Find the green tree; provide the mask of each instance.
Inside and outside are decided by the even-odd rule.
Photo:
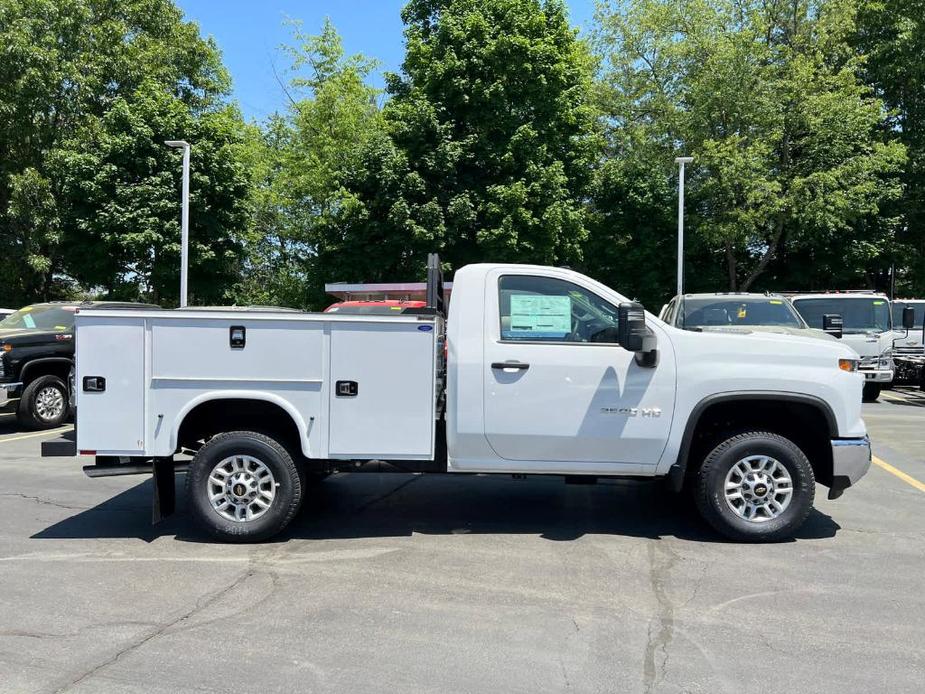
[[[363,253],[374,252],[363,265],[365,273],[387,279],[416,268],[427,250],[438,250],[450,267],[483,260],[555,263],[576,261],[586,237],[585,205],[600,147],[591,100],[591,58],[570,26],[562,2],[553,0],[413,0],[404,9],[406,49],[401,75],[387,76],[390,99],[383,110],[390,138],[375,138],[366,153],[365,178],[352,182],[357,201],[345,223],[345,245],[362,243]]]
[[[5,51],[0,66],[0,244],[5,252],[0,257],[2,303],[20,303],[59,294],[68,280],[78,280],[88,291],[105,290],[116,296],[146,296],[171,303],[177,295],[179,223],[179,162],[162,144],[163,139],[185,138],[193,142],[192,266],[191,293],[204,300],[219,298],[229,273],[238,270],[232,257],[240,253],[236,231],[244,226],[246,180],[236,160],[241,127],[239,114],[225,105],[229,82],[214,43],[200,38],[197,25],[182,21],[182,12],[169,0],[0,0],[0,39]]]
[[[696,156],[690,183],[691,228],[721,256],[729,289],[747,290],[764,274],[766,285],[812,281],[789,273],[780,259],[796,252],[804,256],[836,248],[843,273],[858,277],[881,260],[894,230],[890,221],[879,216],[881,205],[899,195],[898,172],[904,160],[903,146],[876,137],[883,120],[883,106],[859,78],[862,62],[848,45],[855,25],[855,4],[848,0],[797,0],[780,4],[758,0],[632,0],[614,5],[601,4],[596,44],[604,66],[602,84],[604,109],[613,129],[624,132],[620,137],[646,142],[649,155],[669,163],[677,153]]]
[[[890,110],[882,131],[886,141],[899,141],[907,147],[908,161],[904,169],[903,181],[905,185],[904,196],[894,209],[901,219],[893,259],[904,275],[900,282],[899,292],[918,296],[925,292],[925,0],[865,0],[860,3],[857,26],[856,44],[864,58],[864,77]]]
[[[376,251],[355,241],[345,230],[345,224],[362,218],[356,196],[350,187],[351,181],[366,178],[366,160],[375,139],[383,135],[381,113],[377,102],[380,92],[367,83],[376,63],[361,55],[345,56],[340,37],[329,20],[318,35],[305,34],[298,23],[294,25],[294,45],[285,49],[292,61],[288,111],[271,118],[253,146],[254,214],[246,276],[234,292],[238,301],[282,304],[303,307],[320,308],[325,302],[323,286],[326,281],[354,278],[357,271],[356,260]]]

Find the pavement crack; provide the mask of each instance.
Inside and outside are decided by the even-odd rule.
[[[76,506],[64,504],[39,496],[35,496],[18,493],[0,493],[0,497],[5,497],[20,498],[26,500],[35,502],[42,505],[47,505],[67,510],[77,510],[81,511],[86,510],[91,507],[83,506]]]
[[[648,625],[647,638],[644,659],[644,691],[648,694],[654,690],[655,686],[664,680],[669,658],[669,649],[674,633],[674,605],[668,593],[668,584],[671,570],[679,558],[678,554],[662,541],[649,543],[647,550],[650,570],[650,585],[656,601],[657,613]]]
[[[163,634],[176,625],[184,623],[222,598],[254,574],[254,570],[249,568],[241,573],[227,585],[205,596],[201,596],[196,602],[195,606],[166,623],[159,624],[152,630],[127,644],[113,655],[81,674],[73,678],[55,691],[55,694],[60,694],[72,688],[120,660],[123,656],[140,648],[152,640]]]

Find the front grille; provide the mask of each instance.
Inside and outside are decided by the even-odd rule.
[[[921,356],[925,355],[925,346],[915,346],[911,347],[898,347],[894,348],[894,355],[903,356]]]

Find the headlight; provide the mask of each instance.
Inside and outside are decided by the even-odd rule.
[[[893,364],[892,357],[893,351],[892,349],[888,349],[880,355],[879,362],[879,368],[884,369],[893,369]]]
[[[838,360],[838,365],[841,370],[848,372],[855,372],[858,370],[859,362],[860,361],[856,359],[844,358]]]

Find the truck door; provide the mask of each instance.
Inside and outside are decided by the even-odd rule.
[[[500,270],[489,274],[485,298],[484,414],[486,439],[497,455],[507,460],[616,463],[656,465],[669,435],[675,396],[675,373],[673,355],[668,339],[660,339],[660,364],[652,369],[637,365],[633,354],[616,344],[617,310],[615,303],[604,299],[593,290],[561,277]]]

